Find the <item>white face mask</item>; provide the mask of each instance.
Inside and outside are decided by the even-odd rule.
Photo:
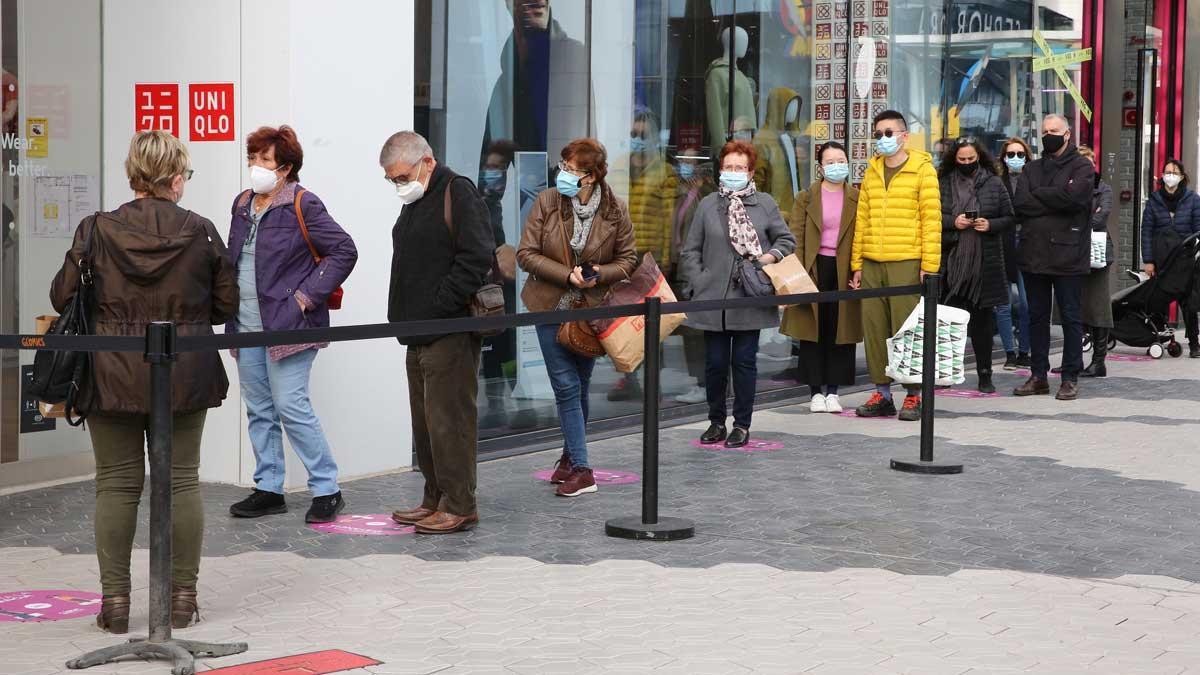
[[[1178,174],[1163,174],[1162,179],[1163,183],[1168,187],[1172,189],[1177,188],[1182,181],[1182,177]]]
[[[280,180],[275,171],[256,165],[250,166],[250,181],[253,192],[257,194],[266,194],[271,192],[276,186]]]
[[[396,185],[396,190],[398,198],[406,205],[410,204],[422,198],[425,192],[425,187],[420,181],[420,166],[416,177],[412,180],[406,183]]]

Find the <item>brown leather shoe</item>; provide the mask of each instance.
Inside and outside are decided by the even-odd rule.
[[[173,629],[184,629],[193,624],[193,617],[197,624],[200,620],[197,599],[197,591],[193,588],[186,588],[174,585],[172,592],[171,603],[171,620]]]
[[[434,514],[436,510],[422,506],[407,510],[398,510],[393,512],[392,517],[393,521],[399,524],[406,525],[414,525],[418,522]]]
[[[478,512],[464,516],[460,516],[446,512],[438,511],[415,524],[416,532],[420,534],[447,534],[471,529],[479,522]]]
[[[1025,383],[1018,387],[1013,392],[1015,396],[1049,395],[1049,385],[1047,379],[1040,379],[1035,376],[1031,376]]]
[[[115,634],[124,634],[128,633],[130,605],[130,598],[129,594],[110,596],[103,596],[101,608],[96,620],[97,626],[103,631]]]
[[[1063,401],[1072,401],[1078,399],[1078,386],[1076,382],[1072,381],[1063,381],[1057,393],[1055,399]]]

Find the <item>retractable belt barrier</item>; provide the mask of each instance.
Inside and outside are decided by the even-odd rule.
[[[638,316],[645,316],[642,515],[606,521],[608,536],[647,540],[675,540],[694,536],[694,524],[686,519],[663,517],[658,515],[660,323],[661,315],[822,303],[922,294],[926,324],[923,364],[935,364],[937,307],[940,284],[938,275],[926,274],[922,285],[745,298],[664,303],[655,296],[640,304],[475,318],[471,317],[223,335],[177,336],[173,322],[151,322],[144,336],[102,336],[0,335],[0,349],[143,353],[151,371],[150,457],[151,473],[150,629],[148,639],[99,650],[67,663],[70,668],[86,668],[125,655],[156,656],[175,659],[177,672],[193,673],[192,655],[219,656],[246,651],[245,643],[218,645],[171,639],[170,617],[171,502],[170,485],[172,412],[170,408],[172,364],[178,353],[272,346],[463,333],[575,321]],[[934,368],[923,368],[920,455],[919,461],[891,459],[891,469],[920,474],[961,474],[962,464],[933,461]]]

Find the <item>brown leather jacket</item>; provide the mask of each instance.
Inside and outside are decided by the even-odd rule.
[[[524,286],[521,296],[526,308],[535,312],[554,310],[565,292],[571,287],[569,277],[574,266],[589,263],[598,269],[600,276],[596,286],[585,290],[583,294],[587,307],[598,305],[612,284],[630,278],[637,264],[633,226],[626,206],[605,183],[600,205],[594,217],[588,240],[577,261],[569,245],[574,226],[571,200],[559,194],[556,189],[550,188],[540,193],[526,220],[517,256],[519,266],[530,275]]]
[[[236,275],[226,256],[224,242],[210,221],[163,199],[145,198],[126,203],[115,211],[86,217],[76,230],[73,245],[52,284],[49,297],[55,309],[61,313],[75,293],[79,275],[78,261],[85,252],[89,236],[95,281],[92,312],[93,329],[96,335],[144,336],[147,324],[153,321],[175,321],[178,336],[213,335],[212,325],[224,323],[236,313],[239,299]],[[91,391],[84,391],[81,408],[93,414],[148,414],[149,370],[141,353],[94,353]],[[184,414],[220,406],[230,385],[217,351],[180,353],[173,369],[173,413]]]

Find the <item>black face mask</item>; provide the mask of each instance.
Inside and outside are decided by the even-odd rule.
[[[1057,153],[1062,149],[1066,142],[1065,136],[1050,134],[1044,134],[1041,139],[1044,154],[1052,155]]]
[[[979,165],[978,161],[966,164],[960,163],[957,164],[957,169],[965,176],[969,176],[974,175]]]

